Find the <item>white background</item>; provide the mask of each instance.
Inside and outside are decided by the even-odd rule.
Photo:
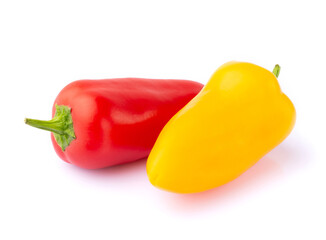
[[[1,150],[0,181],[0,239],[205,239],[326,239],[325,226],[326,140],[325,118],[326,46],[325,26],[326,16],[323,1],[231,1],[51,1],[5,1],[0,1],[0,75],[1,125],[0,146]],[[174,78],[195,80],[206,83],[213,72],[221,65],[229,60],[248,61],[272,70],[277,62],[282,68],[279,81],[283,90],[295,104],[297,111],[297,121],[294,131],[286,140],[235,181],[216,189],[199,194],[181,195],[165,192],[154,188],[147,179],[145,168],[145,160],[125,165],[97,171],[83,170],[63,162],[54,152],[49,133],[26,126],[23,117],[50,119],[53,100],[65,85],[74,80],[89,78],[95,79],[121,77]]]

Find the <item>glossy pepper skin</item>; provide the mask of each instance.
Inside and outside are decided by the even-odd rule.
[[[147,164],[147,171],[150,182],[157,187],[169,191],[179,193],[194,193],[211,189],[232,181],[252,166],[268,152],[283,141],[290,133],[295,123],[295,109],[293,104],[281,90],[276,77],[272,72],[253,64],[242,62],[230,62],[221,66],[213,75],[201,92],[185,106],[169,121],[160,134],[149,156]]]
[[[58,95],[53,106],[53,119],[49,121],[26,119],[26,123],[33,126],[54,132],[51,136],[56,153],[65,161],[85,169],[97,169],[133,161],[147,157],[159,133],[169,119],[198,93],[204,85],[196,82],[184,80],[166,80],[131,78],[121,78],[119,79],[93,80],[81,80],[73,82],[65,87]]]

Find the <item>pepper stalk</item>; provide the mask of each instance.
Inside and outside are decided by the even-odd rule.
[[[26,118],[24,120],[26,124],[31,126],[37,128],[52,132],[57,143],[61,148],[63,152],[76,137],[74,132],[73,123],[71,115],[71,108],[63,105],[55,105],[56,111],[54,117],[50,120],[41,120]]]

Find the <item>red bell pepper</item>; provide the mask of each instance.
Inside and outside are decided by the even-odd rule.
[[[25,123],[34,127],[50,131],[53,145],[57,154],[65,161],[83,168],[92,169],[102,168],[133,161],[147,157],[153,145],[161,130],[171,117],[185,105],[202,89],[203,85],[196,82],[184,80],[165,80],[130,78],[123,78],[119,79],[91,80],[81,80],[70,83],[60,92],[55,101],[52,112],[53,119],[48,121],[29,119],[25,119]]]

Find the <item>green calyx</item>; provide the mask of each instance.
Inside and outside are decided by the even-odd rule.
[[[47,121],[43,120],[39,120],[26,118],[25,123],[29,125],[34,127],[52,132],[57,143],[61,148],[63,152],[75,138],[76,140],[75,131],[74,133],[73,123],[71,115],[71,110],[69,107],[62,105],[55,105],[56,111],[54,116],[53,119]]]
[[[281,67],[277,64],[276,64],[272,72],[273,72],[273,73],[276,77],[277,79],[280,73]]]

